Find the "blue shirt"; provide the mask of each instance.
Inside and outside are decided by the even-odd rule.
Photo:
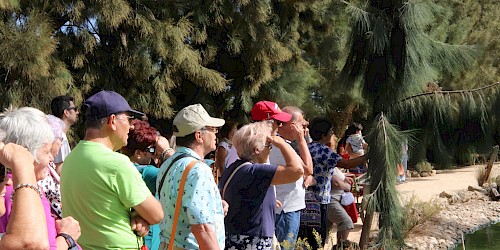
[[[188,174],[185,185],[176,231],[174,245],[186,249],[199,249],[198,244],[191,230],[191,225],[196,224],[209,224],[216,234],[220,250],[224,249],[225,243],[224,217],[221,198],[210,168],[202,161],[195,164]],[[200,160],[200,157],[192,150],[188,148],[179,146],[176,153],[162,164],[158,173],[157,184],[157,190],[159,183],[171,161],[177,157],[180,153],[187,153],[190,157],[185,157],[180,159],[174,163],[167,174],[163,185],[162,190],[158,190],[160,199],[164,212],[164,217],[160,224],[160,237],[162,242],[169,242],[171,235],[177,197],[180,180],[188,164],[194,160]]]
[[[229,205],[229,210],[225,218],[225,225],[227,233],[231,235],[242,235],[264,237],[273,237],[275,224],[275,215],[274,211],[276,200],[274,189],[270,188],[272,179],[278,166],[265,164],[249,164],[240,168],[234,175],[227,186],[224,195],[224,199]],[[237,160],[224,171],[221,180],[219,184],[222,190],[229,177],[239,165],[247,161]]]
[[[146,185],[151,192],[154,197],[156,194],[156,181],[159,170],[160,169],[152,165],[140,165],[136,163],[134,163],[135,166],[142,176],[142,178],[146,184]]]
[[[142,178],[146,184],[146,185],[151,192],[153,196],[156,196],[156,181],[159,168],[152,165],[140,165],[134,162],[134,165],[142,175]],[[148,235],[144,236],[144,243],[147,245],[148,249],[158,249],[160,244],[159,233],[160,229],[158,224],[153,224],[155,225],[150,225],[150,229]]]
[[[318,200],[321,204],[327,204],[331,203],[331,197],[330,193],[331,189],[331,182],[335,167],[340,160],[344,158],[334,152],[327,146],[323,144],[316,142],[312,142],[309,146],[309,148],[313,163],[313,175],[317,183],[316,186],[311,187],[315,193]]]

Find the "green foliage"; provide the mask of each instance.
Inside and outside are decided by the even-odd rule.
[[[313,239],[304,238],[298,237],[296,242],[295,245],[290,242],[287,240],[283,241],[280,245],[283,250],[290,250],[294,249],[301,250],[313,250],[309,242],[309,240],[315,240],[317,244],[317,246],[322,246],[321,236],[314,228],[313,230],[313,234],[315,238]],[[325,248],[321,247],[317,250],[321,250]]]
[[[19,6],[19,1],[17,0],[0,0],[0,10],[9,9],[14,9]]]
[[[479,87],[491,83],[498,81],[498,53],[500,46],[498,39],[500,35],[500,27],[499,29],[500,18],[497,14],[498,6],[498,2],[487,0],[483,1],[463,0],[465,1],[448,0],[444,0],[439,2],[442,7],[441,15],[431,28],[431,35],[436,39],[445,42],[464,44],[479,44],[483,49],[482,55],[478,58],[476,65],[459,74],[455,74],[444,78],[440,83],[447,89],[462,89]]]
[[[418,129],[420,141],[419,146],[411,150],[412,159],[415,163],[429,158],[440,169],[449,167],[454,164],[453,158],[460,164],[470,164],[470,156],[479,153],[488,153],[494,143],[494,131],[497,125],[495,115],[496,111],[495,104],[497,96],[491,93],[498,93],[500,84],[493,84],[488,87],[464,91],[435,91],[410,97],[393,106],[388,116],[403,128],[408,129]]]
[[[365,196],[368,200],[366,213],[378,212],[380,216],[379,223],[380,230],[375,244],[377,248],[392,249],[401,247],[403,244],[403,238],[401,225],[402,215],[403,211],[395,188],[397,172],[397,166],[400,161],[401,153],[401,146],[405,140],[409,135],[401,131],[396,127],[390,124],[386,117],[382,114],[376,117],[373,123],[371,132],[367,136],[367,141],[369,141],[370,147],[368,154],[370,160],[368,169],[368,173],[370,177],[370,194]]]
[[[402,233],[405,238],[412,232],[418,229],[418,227],[428,221],[434,216],[438,214],[443,208],[434,200],[427,201],[427,202],[419,200],[414,194],[407,200],[403,200],[403,206]]]
[[[432,171],[434,167],[427,161],[422,161],[415,165],[415,170],[420,173],[426,172],[430,172]]]
[[[314,87],[317,87],[322,79],[318,71],[317,71],[306,62],[302,62],[301,68],[296,63],[292,64],[286,64],[280,77],[271,83],[261,87],[261,92],[253,99],[257,101],[265,99],[268,100],[273,100],[280,104],[282,107],[290,105],[301,107],[307,104],[310,99],[311,94],[309,90]]]

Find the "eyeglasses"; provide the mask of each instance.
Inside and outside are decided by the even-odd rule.
[[[276,123],[276,124],[278,127],[282,125],[283,123],[283,122],[276,120],[272,119],[268,119],[270,120],[264,120],[267,122],[271,124]]]
[[[77,107],[73,106],[73,107],[66,108],[66,110],[74,110],[76,112],[77,111]]]
[[[148,153],[154,154],[156,151],[156,147],[152,146],[154,147],[149,147],[144,150],[146,152],[150,152]]]
[[[213,127],[207,126],[205,127],[200,130],[205,131],[209,131],[214,133],[218,133],[218,129],[217,127]]]
[[[0,182],[4,182],[6,178],[7,172],[7,168],[2,164],[0,164]]]

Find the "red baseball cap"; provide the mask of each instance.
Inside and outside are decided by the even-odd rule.
[[[254,106],[251,111],[251,119],[254,121],[261,121],[265,120],[274,119],[283,122],[287,122],[291,120],[292,116],[292,115],[282,111],[276,103],[269,101],[258,101]]]

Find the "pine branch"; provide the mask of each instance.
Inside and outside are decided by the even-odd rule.
[[[411,96],[404,99],[398,102],[401,103],[407,101],[411,99],[418,98],[418,97],[431,95],[438,94],[462,94],[467,93],[478,92],[487,89],[492,88],[498,85],[500,85],[500,82],[497,82],[492,84],[478,88],[467,90],[462,90],[442,91],[435,91],[423,93]]]

